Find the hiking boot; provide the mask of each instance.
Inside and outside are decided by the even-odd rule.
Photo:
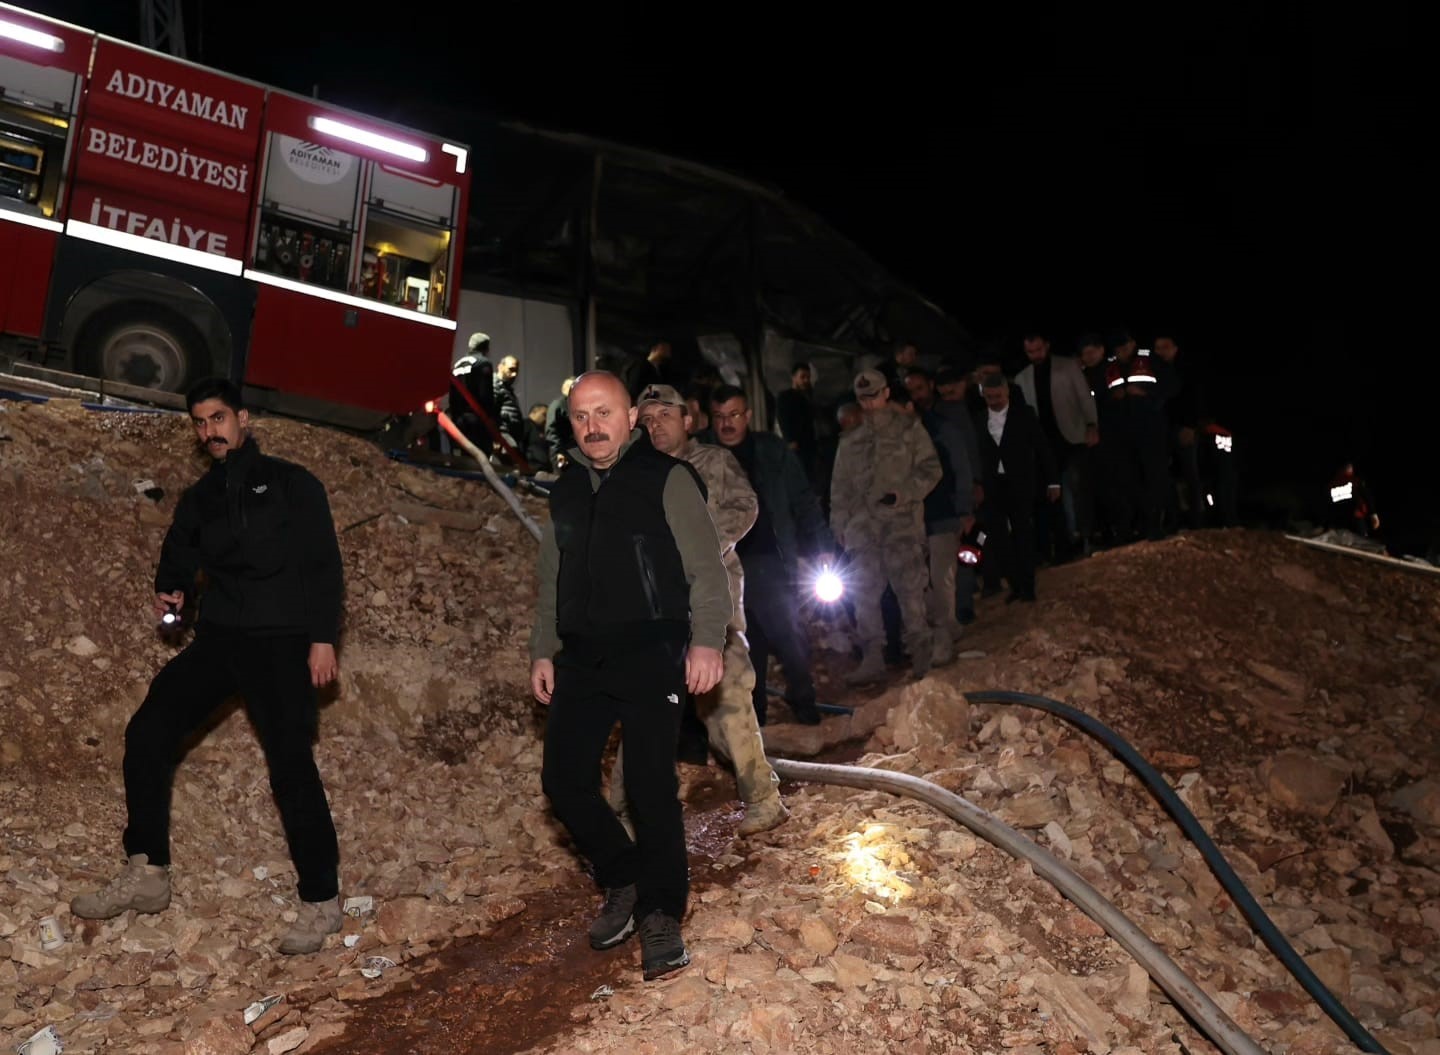
[[[131,909],[139,913],[158,913],[169,906],[171,895],[169,873],[166,867],[150,865],[147,854],[130,855],[126,868],[114,879],[96,891],[79,895],[72,900],[70,906],[72,914],[79,918],[97,920],[111,919]]]
[[[932,649],[928,640],[923,646],[915,649],[915,654],[912,660],[910,675],[911,680],[918,681],[926,677],[930,672],[932,665]]]
[[[956,649],[953,637],[943,629],[934,632],[935,643],[931,658],[931,666],[936,668],[946,666],[954,662],[956,657]]]
[[[589,929],[589,939],[591,947],[597,950],[610,949],[624,942],[635,930],[634,910],[637,900],[637,888],[633,883],[624,886],[607,889],[605,900],[599,915]]]
[[[648,914],[640,924],[643,973],[644,980],[649,981],[689,965],[690,959],[681,935],[679,922],[668,914],[660,910],[654,910]]]
[[[845,683],[850,686],[861,686],[874,684],[886,680],[887,673],[881,649],[874,647],[864,649],[862,662],[858,668],[845,676]]]
[[[790,816],[790,812],[782,800],[780,794],[776,793],[758,801],[746,804],[744,817],[736,830],[739,836],[748,836],[770,830],[781,824]]]
[[[322,946],[327,935],[342,930],[343,916],[338,897],[320,902],[301,902],[297,919],[280,943],[279,952],[286,954],[306,954],[318,951]]]

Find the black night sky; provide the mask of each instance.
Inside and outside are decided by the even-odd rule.
[[[1406,7],[1370,4],[1325,15],[1326,5],[1043,5],[1003,19],[975,5],[860,5],[788,9],[781,5],[379,5],[185,2],[190,57],[205,64],[382,116],[398,116],[397,100],[432,97],[494,117],[621,141],[714,165],[775,186],[807,206],[979,336],[995,340],[1019,362],[1019,328],[1032,322],[1052,330],[1063,353],[1076,332],[1128,325],[1144,343],[1161,327],[1179,333],[1186,355],[1205,364],[1209,402],[1236,429],[1249,485],[1301,481],[1321,491],[1342,459],[1353,458],[1371,481],[1401,543],[1420,553],[1438,541],[1436,444],[1431,436],[1434,326],[1421,319],[1422,296],[1433,300],[1433,209],[1421,195],[1418,28]],[[31,0],[20,5],[136,40],[139,4],[130,0]]]

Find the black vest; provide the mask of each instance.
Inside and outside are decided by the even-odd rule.
[[[704,484],[689,464],[655,450],[643,431],[605,476],[598,490],[592,492],[588,467],[577,463],[568,463],[551,491],[550,509],[560,560],[557,582],[557,630],[567,649],[583,650],[587,644],[605,643],[607,647],[667,640],[685,642],[689,635],[689,588],[680,554],[666,518],[663,502],[666,479],[677,464],[686,466],[704,496]]]

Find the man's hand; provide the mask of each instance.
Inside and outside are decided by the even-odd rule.
[[[338,664],[333,644],[316,642],[310,645],[308,661],[313,686],[317,688],[323,687],[334,681],[338,674]]]
[[[973,504],[978,507],[984,503],[984,490],[983,485],[979,483],[974,483],[972,491]]]
[[[177,591],[170,593],[159,593],[155,594],[154,611],[157,619],[162,617],[172,605],[177,613],[183,608],[184,598],[184,591]]]
[[[1061,496],[1061,486],[1057,484],[1047,485],[1046,497],[1049,502],[1055,502],[1059,500]]]
[[[966,515],[961,517],[961,522],[960,535],[968,534],[974,526],[976,518],[972,515]]]
[[[536,700],[542,704],[548,705],[551,701],[555,683],[555,673],[553,661],[547,658],[542,658],[534,661],[531,668],[530,681],[532,692]]]
[[[1087,447],[1095,447],[1100,441],[1098,425],[1086,425],[1084,442]]]
[[[719,650],[701,646],[691,646],[687,651],[685,665],[687,691],[700,696],[718,685],[723,672],[723,657]]]

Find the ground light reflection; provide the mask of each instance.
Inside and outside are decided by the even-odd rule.
[[[897,906],[901,901],[914,895],[914,886],[896,870],[912,865],[911,859],[891,825],[870,823],[862,832],[850,833],[843,838],[843,852],[839,855],[847,878],[856,887],[875,900]]]

